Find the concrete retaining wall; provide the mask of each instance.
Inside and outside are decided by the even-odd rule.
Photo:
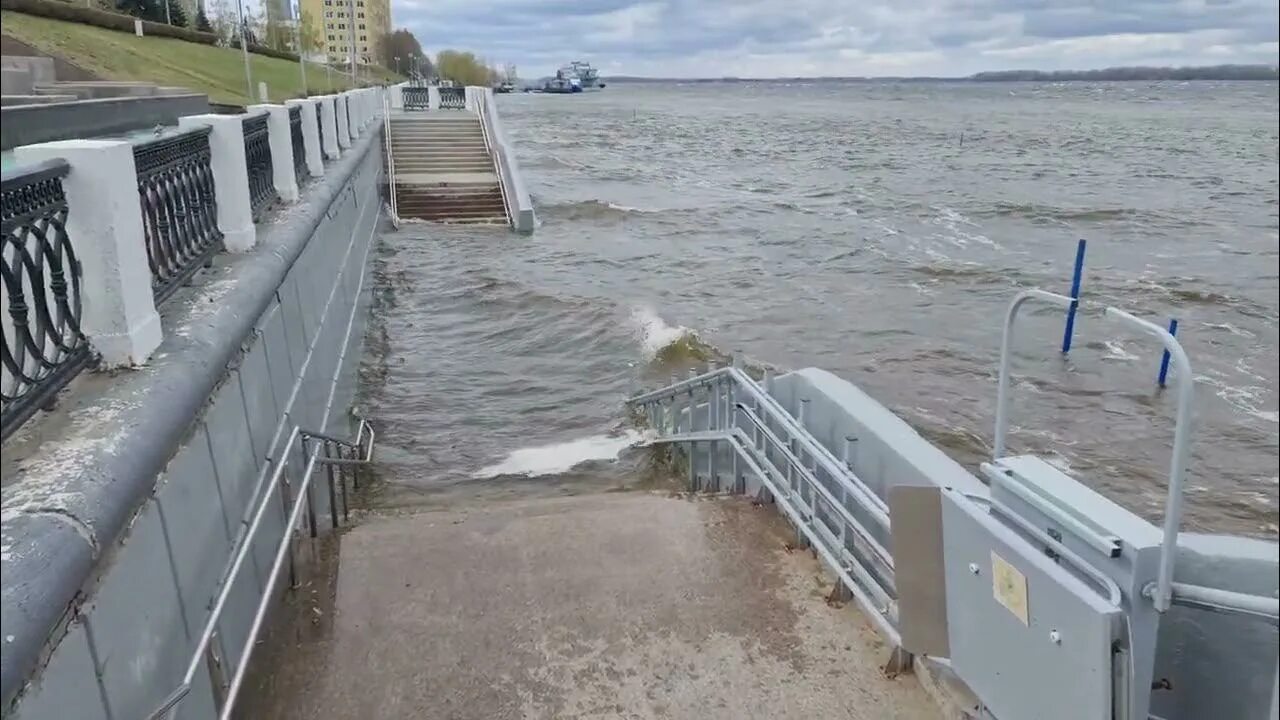
[[[178,117],[209,113],[208,97],[200,93],[142,97],[125,97],[20,106],[5,106],[0,112],[0,149],[7,150],[18,146],[71,138],[98,137],[164,125],[176,125]]]
[[[284,446],[294,425],[350,438],[350,407],[369,300],[369,253],[381,211],[381,127],[362,136],[309,187],[299,203],[258,228],[258,245],[243,255],[224,255],[164,307],[165,340],[146,367],[112,376],[89,372],[74,382],[66,404],[6,443],[3,503],[3,688],[6,716],[25,720],[145,718],[179,683],[273,461],[287,457],[293,478],[300,478],[301,449]],[[227,677],[234,673],[284,523],[283,514],[268,512],[265,527],[233,589],[214,643]],[[214,718],[213,689],[204,666],[177,717]],[[318,525],[327,526],[323,492],[318,493]]]

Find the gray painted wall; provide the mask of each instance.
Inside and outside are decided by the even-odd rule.
[[[157,125],[176,125],[178,117],[209,113],[208,97],[202,93],[145,97],[123,97],[67,102],[4,107],[0,112],[0,149],[7,150],[18,146],[72,138],[100,137],[153,127]]]
[[[302,465],[300,448],[283,446],[295,425],[343,436],[352,435],[349,414],[369,304],[369,253],[381,211],[379,126],[374,127],[318,182],[308,187],[299,206],[282,211],[275,223],[259,227],[259,246],[214,268],[165,313],[166,339],[149,368],[105,383],[98,377],[73,390],[75,397],[92,396],[75,411],[112,419],[98,433],[114,432],[107,444],[94,445],[81,436],[80,444],[114,455],[133,446],[154,445],[156,423],[173,425],[175,442],[148,450],[168,458],[159,474],[140,465],[128,483],[116,483],[115,494],[142,490],[117,541],[106,518],[79,518],[80,507],[54,514],[37,511],[30,501],[35,490],[15,491],[22,482],[40,483],[39,473],[30,473],[5,489],[5,634],[20,630],[20,642],[5,643],[6,700],[13,670],[29,664],[33,651],[43,658],[11,708],[11,716],[24,720],[145,718],[179,683],[274,458],[286,457],[297,479]],[[234,585],[218,631],[217,645],[229,676],[244,645],[284,523],[283,513],[269,512],[250,559]],[[214,718],[212,686],[203,666],[177,717]],[[192,412],[166,400],[164,378],[185,377],[203,398]],[[75,598],[53,630],[34,606],[54,601],[68,582],[76,586]],[[52,462],[71,428],[31,451],[26,463]],[[81,465],[108,462],[98,458],[69,458],[62,454],[60,472],[75,474]],[[317,492],[319,528],[326,527],[325,493]],[[120,411],[120,393],[149,397]],[[77,548],[85,544],[97,557],[87,564]],[[204,375],[213,379],[212,390],[198,391]],[[97,492],[63,485],[62,492]]]

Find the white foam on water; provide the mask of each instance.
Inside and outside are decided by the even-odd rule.
[[[508,475],[521,475],[532,477],[555,474],[565,472],[586,461],[616,460],[622,450],[642,440],[645,436],[638,431],[630,430],[620,435],[599,435],[558,443],[517,449],[500,462],[483,468],[473,473],[472,477],[477,479]]]
[[[1132,361],[1140,359],[1137,355],[1131,353],[1125,350],[1122,344],[1118,341],[1109,341],[1104,342],[1108,352],[1103,358],[1105,360],[1111,360]]]
[[[642,307],[633,310],[631,320],[635,327],[637,336],[646,357],[651,358],[655,356],[664,348],[682,339],[693,335],[693,331],[686,327],[677,325],[673,326],[668,324],[650,308]]]

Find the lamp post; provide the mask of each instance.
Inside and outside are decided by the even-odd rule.
[[[302,23],[302,9],[300,3],[295,6],[294,12],[295,44],[299,57],[300,70],[303,96],[305,97],[309,94],[308,91],[306,73],[306,56],[307,48],[303,48]]]
[[[254,101],[254,95],[249,56],[247,48],[246,31],[246,25],[243,0],[237,0],[237,5],[239,20],[239,36],[245,70],[245,74],[247,86],[247,96],[251,105]]]
[[[400,56],[394,56],[395,66],[396,70],[396,74],[399,75],[400,73]]]

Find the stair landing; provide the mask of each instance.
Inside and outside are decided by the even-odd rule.
[[[248,675],[256,685],[245,699],[246,717],[299,718],[432,718],[500,720],[519,718],[686,718],[736,720],[756,718],[938,719],[942,713],[913,675],[887,679],[879,669],[889,651],[854,608],[825,600],[832,586],[808,552],[787,549],[793,535],[773,510],[742,498],[682,497],[640,491],[543,500],[503,502],[417,514],[366,518],[342,537],[332,597],[322,581],[306,585],[318,606],[289,609],[303,629],[279,628],[267,644],[287,643],[285,653],[267,647]]]

